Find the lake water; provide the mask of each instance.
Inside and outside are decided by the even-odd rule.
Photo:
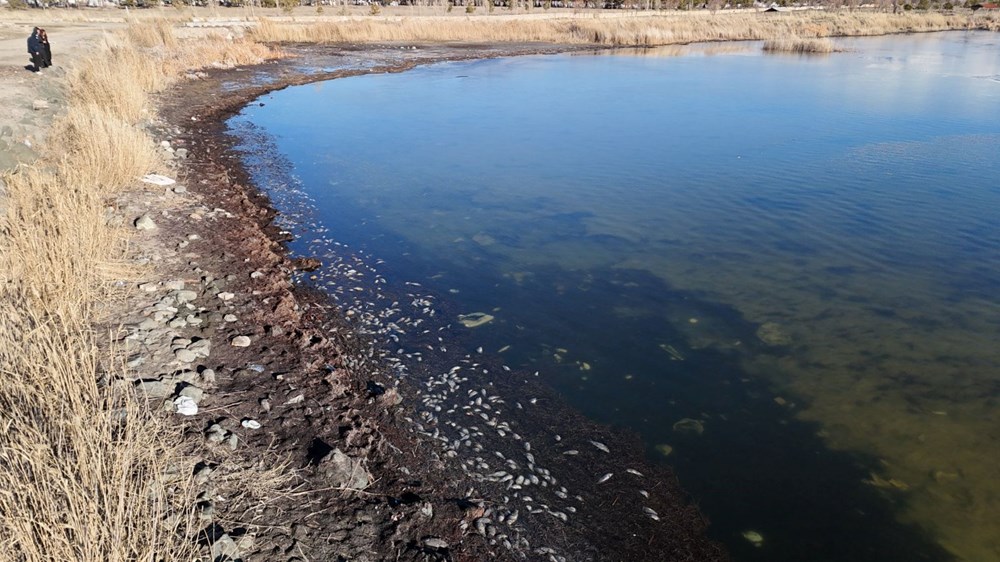
[[[959,32],[835,41],[843,51],[824,56],[764,55],[758,42],[436,64],[400,74],[375,74],[292,88],[266,96],[229,122],[234,133],[266,144],[287,165],[280,174],[257,174],[298,237],[292,250],[321,255],[331,265],[346,248],[363,253],[400,295],[416,281],[437,305],[463,353],[480,346],[516,370],[535,372],[576,408],[598,421],[633,429],[648,445],[650,457],[671,464],[736,560],[999,560],[1000,547],[1000,35]],[[470,330],[459,325],[457,313],[488,312],[495,320]],[[759,531],[763,544],[747,541],[747,530]],[[308,200],[310,217],[291,211]]]

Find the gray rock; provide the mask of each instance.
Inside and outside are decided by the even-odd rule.
[[[207,339],[202,339],[197,341],[190,344],[187,349],[197,354],[198,356],[207,358],[210,354],[211,350],[211,341]]]
[[[228,534],[224,534],[211,545],[211,552],[212,560],[240,560],[241,554],[235,541],[228,535]]]
[[[178,360],[182,362],[189,363],[196,361],[198,357],[198,354],[188,349],[184,348],[182,349],[178,349],[174,351],[175,357]]]
[[[162,324],[172,318],[176,312],[171,312],[167,310],[156,311],[153,315],[153,320],[158,324]]]
[[[174,155],[178,158],[182,159],[186,159],[188,155],[188,150],[184,148],[182,148],[174,150]]]
[[[253,551],[255,542],[255,535],[248,533],[242,536],[236,540],[237,546],[242,553],[251,552]]]
[[[148,292],[156,292],[159,286],[155,283],[149,282],[151,283],[141,283],[138,287],[141,291]]]
[[[432,537],[423,540],[425,547],[441,550],[447,549],[450,546],[447,542],[439,538]]]
[[[231,314],[226,314],[223,318],[224,321],[229,323],[236,322],[238,319],[235,315]]]
[[[175,351],[179,349],[185,348],[193,342],[189,339],[180,337],[174,337],[171,341],[171,350]]]
[[[149,216],[145,214],[135,220],[134,225],[136,229],[141,230],[152,230],[157,228],[157,226],[153,220]]]
[[[159,310],[165,310],[176,313],[177,309],[175,305],[177,304],[177,300],[176,296],[170,295],[165,295],[154,305],[154,309]]]
[[[251,339],[247,336],[240,336],[236,336],[236,337],[232,339],[231,344],[234,347],[248,347],[251,343]]]
[[[206,484],[214,473],[213,469],[207,465],[203,465],[194,473],[194,485],[199,486]]]
[[[206,440],[210,443],[220,443],[226,440],[227,432],[218,424],[212,424],[206,432]]]
[[[160,376],[160,380],[171,381],[175,383],[185,383],[191,385],[195,385],[201,382],[200,374],[192,370],[185,370],[177,373],[163,374]]]
[[[206,525],[212,522],[215,514],[214,505],[210,502],[205,502],[199,506],[197,516],[199,521],[202,525]]]
[[[171,280],[164,282],[163,286],[167,289],[173,291],[179,291],[184,290],[186,285],[185,281],[181,280]]]
[[[228,445],[231,450],[236,450],[238,445],[239,439],[236,434],[230,434],[228,441]]]
[[[175,383],[159,380],[149,380],[147,381],[140,381],[136,384],[136,388],[151,398],[165,398],[173,395],[175,388]]]
[[[191,399],[200,404],[202,399],[205,397],[205,391],[201,389],[196,386],[185,386],[182,390],[176,394],[179,396],[186,396]]]
[[[169,327],[176,329],[184,328],[188,325],[185,319],[179,318],[174,318],[168,323]]]
[[[198,387],[194,386],[185,386],[178,394],[179,397],[187,397],[194,401],[196,404],[200,404],[204,397],[204,390]]]
[[[196,299],[198,295],[196,291],[190,290],[179,290],[175,296],[179,303],[184,303],[192,301]]]
[[[362,490],[368,487],[370,483],[370,478],[362,460],[352,458],[338,449],[334,450],[324,458],[319,465],[319,472],[329,481],[332,486],[356,490]]]
[[[209,386],[214,385],[216,381],[216,372],[212,369],[205,369],[200,373],[201,380],[204,385]]]
[[[42,110],[50,108],[50,104],[46,100],[40,99],[35,99],[32,104],[32,109],[36,111]]]

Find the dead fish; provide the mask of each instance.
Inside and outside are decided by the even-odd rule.
[[[568,517],[565,513],[558,511],[548,511],[549,514],[559,519],[564,522],[568,521]]]
[[[575,455],[579,454],[579,451],[577,450],[569,450],[565,451],[561,454],[568,455]]]
[[[655,521],[659,521],[660,519],[657,513],[652,509],[648,507],[644,507],[643,510],[644,512],[647,516]]]
[[[610,449],[604,444],[596,441],[591,440],[588,442],[598,449],[606,453],[610,453]]]
[[[608,481],[613,475],[613,473],[606,473],[598,479],[597,483],[599,484]]]
[[[646,498],[649,498],[650,495],[649,494],[646,490],[639,490],[639,494]]]
[[[645,477],[642,473],[637,470],[629,468],[625,471],[636,476],[641,477]]]

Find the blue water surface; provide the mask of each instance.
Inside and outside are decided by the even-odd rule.
[[[540,375],[587,416],[639,432],[654,459],[670,463],[712,522],[712,533],[740,560],[992,560],[1000,558],[1000,418],[996,406],[1000,384],[1000,227],[1000,36],[980,31],[837,40],[838,52],[824,56],[766,55],[755,42],[433,64],[400,74],[374,74],[281,90],[248,107],[229,123],[237,133],[251,126],[267,134],[330,238],[377,257],[389,282],[418,281],[454,313],[488,312],[497,319],[466,334],[474,346],[503,351],[506,364]],[[315,224],[301,224],[293,248],[307,254],[317,236]],[[701,433],[674,426],[681,419],[699,420]],[[290,183],[259,177],[265,191]],[[766,539],[758,546],[745,538],[752,529]]]

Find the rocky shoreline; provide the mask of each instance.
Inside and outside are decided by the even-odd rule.
[[[380,359],[372,328],[364,329],[326,295],[293,279],[324,264],[319,260],[289,255],[270,200],[253,186],[222,121],[262,94],[286,86],[370,72],[397,72],[428,62],[561,51],[567,48],[534,45],[426,47],[391,45],[374,48],[288,46],[291,57],[249,69],[212,70],[195,75],[160,97],[161,121],[154,135],[174,167],[174,185],[149,185],[120,199],[111,219],[141,229],[134,239],[136,259],[148,268],[129,309],[122,341],[139,390],[183,425],[185,447],[197,461],[192,475],[199,488],[197,528],[216,560],[724,560],[724,550],[705,538],[706,523],[666,468],[647,464],[638,439],[596,425],[562,406],[558,398],[522,373],[488,384],[428,356],[406,379],[398,378],[392,364]],[[232,480],[245,471],[283,480],[275,497],[255,497],[252,482]],[[496,360],[486,357],[465,360],[485,371],[505,368]],[[451,413],[476,419],[460,427],[440,410],[442,405]],[[546,407],[522,407],[527,392]],[[467,401],[466,411],[447,405]],[[332,267],[317,274],[338,275]]]

